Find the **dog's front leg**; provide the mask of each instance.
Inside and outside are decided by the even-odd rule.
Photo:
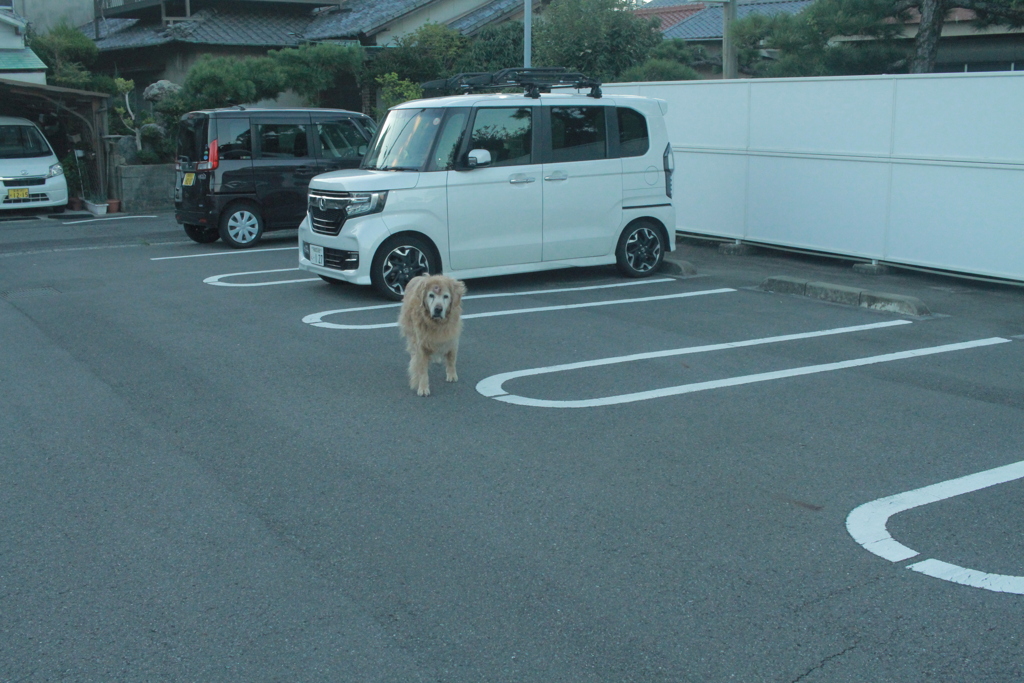
[[[429,356],[420,348],[412,352],[409,366],[410,388],[416,390],[419,396],[430,396],[428,369],[429,367]]]
[[[454,346],[445,353],[446,381],[449,382],[458,382],[458,377],[456,369],[457,346]]]

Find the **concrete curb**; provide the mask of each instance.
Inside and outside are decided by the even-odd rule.
[[[697,271],[693,264],[684,260],[672,258],[671,253],[664,258],[662,265],[659,269],[660,273],[673,275],[692,276],[697,274]]]
[[[815,299],[876,310],[914,316],[926,316],[931,314],[929,308],[921,301],[914,297],[879,292],[822,282],[810,281],[784,276],[767,277],[759,287],[764,290],[775,293],[803,296]]]

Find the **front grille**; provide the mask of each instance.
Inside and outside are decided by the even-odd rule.
[[[338,235],[343,227],[347,216],[345,209],[349,202],[350,193],[316,190],[309,193],[308,204],[308,209],[311,228],[315,233],[334,236]]]
[[[39,186],[44,185],[46,181],[46,177],[30,177],[26,178],[6,178],[2,180],[5,187],[20,187]]]
[[[48,195],[45,193],[38,193],[34,194],[30,194],[28,198],[7,198],[3,200],[3,205],[14,204],[21,204],[44,201],[48,201]]]
[[[324,265],[326,267],[338,270],[356,270],[359,266],[359,257],[358,252],[342,250],[324,247]]]

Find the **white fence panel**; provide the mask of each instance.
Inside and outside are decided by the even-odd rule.
[[[667,122],[676,157],[677,230],[1001,278],[1024,280],[1024,87],[1024,72],[716,81],[604,85],[607,94],[639,94],[669,101]]]

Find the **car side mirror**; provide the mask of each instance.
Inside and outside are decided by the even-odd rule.
[[[368,145],[363,144],[365,145],[360,145],[357,149],[357,153],[361,156],[365,155],[368,150]]]
[[[471,169],[474,168],[488,166],[493,162],[489,151],[484,149],[476,149],[469,152],[467,158],[467,167]]]

